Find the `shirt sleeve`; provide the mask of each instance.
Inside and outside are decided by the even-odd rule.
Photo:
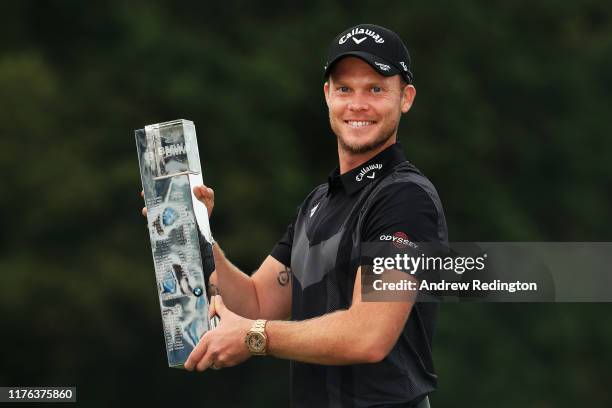
[[[432,251],[440,242],[438,234],[438,212],[432,199],[422,187],[412,181],[402,183],[395,183],[381,190],[374,202],[365,215],[361,237],[361,257],[360,262],[367,274],[376,263],[376,259],[391,258],[404,254],[414,257],[418,256],[422,253],[433,255]],[[402,267],[394,268],[409,273],[420,281],[424,276],[425,272],[420,266],[415,270],[403,269]]]
[[[406,182],[404,183],[395,183],[381,190],[372,206],[365,215],[361,239],[362,243],[388,241],[393,237],[405,239],[412,242],[428,242],[435,243],[439,242],[438,231],[438,215],[434,203],[426,191],[416,183]]]
[[[273,248],[270,255],[283,264],[288,267],[290,267],[291,261],[291,254],[293,241],[294,229],[295,220],[289,224],[285,233],[281,239],[277,243]]]

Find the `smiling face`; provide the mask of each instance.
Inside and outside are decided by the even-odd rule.
[[[340,149],[349,154],[360,155],[371,152],[375,154],[392,144],[396,141],[397,130],[401,115],[409,110],[417,90],[411,85],[403,85],[399,76],[386,77],[381,75],[363,60],[353,57],[345,57],[336,63],[330,76],[324,87],[325,96],[329,111],[330,125],[337,137]]]

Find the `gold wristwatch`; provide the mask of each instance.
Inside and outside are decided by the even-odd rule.
[[[256,355],[266,355],[267,342],[267,338],[265,332],[265,326],[267,322],[266,320],[260,320],[256,320],[249,332],[246,333],[245,342],[247,347],[251,354]]]

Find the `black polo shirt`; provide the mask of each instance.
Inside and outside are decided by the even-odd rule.
[[[435,188],[420,171],[406,160],[400,144],[396,143],[362,165],[342,175],[338,168],[331,173],[327,183],[317,186],[307,197],[298,209],[297,216],[270,254],[292,270],[292,320],[303,320],[350,307],[357,269],[361,265],[360,248],[362,243],[382,241],[389,236],[407,237],[414,242],[448,243],[447,230],[443,209]],[[431,353],[431,346],[437,309],[436,303],[417,303],[413,308],[401,335],[389,355],[379,363],[342,366],[329,366],[291,362],[292,405],[298,407],[361,407],[394,405],[409,406],[436,388],[436,380]]]

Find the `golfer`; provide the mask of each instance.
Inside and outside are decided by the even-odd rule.
[[[366,302],[361,300],[362,244],[381,242],[403,244],[421,242],[448,243],[446,223],[442,206],[434,186],[417,168],[407,161],[397,136],[401,116],[410,110],[416,95],[408,50],[397,34],[381,26],[361,24],[339,33],[329,47],[323,91],[329,112],[330,126],[337,139],[338,167],[304,199],[284,235],[252,276],[245,274],[230,262],[218,244],[213,248],[216,270],[212,278],[222,296],[214,296],[210,310],[222,318],[217,328],[206,333],[188,358],[184,368],[199,371],[236,365],[253,356],[270,356],[291,360],[291,405],[297,407],[429,407],[428,394],[435,390],[437,380],[432,361],[432,344],[437,304],[411,301],[397,302]],[[214,192],[206,186],[198,186],[193,191],[211,213],[214,203]]]

